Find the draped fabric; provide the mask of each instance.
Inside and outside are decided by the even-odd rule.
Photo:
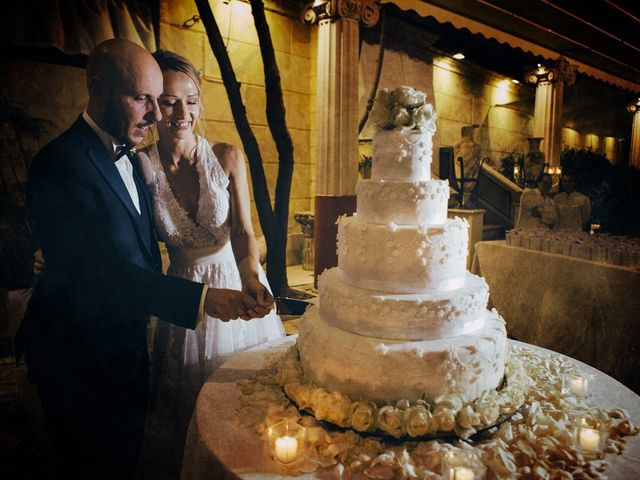
[[[130,40],[151,51],[156,51],[156,43],[152,18],[152,10],[149,3],[139,0],[50,0],[46,1],[26,0],[11,2],[0,17],[0,42],[14,47],[56,48],[69,55],[84,54],[88,55],[96,45],[107,39],[122,38]]]

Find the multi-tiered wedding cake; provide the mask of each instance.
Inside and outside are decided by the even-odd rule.
[[[501,411],[494,394],[504,378],[507,344],[504,320],[494,311],[487,311],[488,289],[485,280],[466,271],[468,225],[464,219],[447,219],[448,181],[431,179],[430,167],[436,115],[424,94],[406,86],[390,92],[383,90],[378,97],[372,117],[380,129],[373,138],[372,178],[357,183],[357,214],[338,220],[338,267],[325,271],[319,279],[319,304],[306,312],[301,321],[297,349],[288,356],[279,376],[288,394],[300,407],[311,409],[317,417],[360,430],[379,430],[395,436],[411,436],[488,424],[497,419]]]

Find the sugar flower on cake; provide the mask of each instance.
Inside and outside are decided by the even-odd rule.
[[[406,86],[401,86],[392,91],[383,88],[378,94],[371,114],[371,118],[376,128],[380,130],[387,130],[398,129],[402,131],[414,130],[421,131],[435,132],[435,125],[437,116],[431,104],[426,103],[426,94]]]
[[[368,431],[373,429],[375,425],[376,406],[371,402],[356,401],[351,406],[350,425],[356,430],[362,432]]]
[[[407,434],[412,437],[422,436],[428,433],[432,433],[436,431],[431,412],[422,405],[415,405],[406,409],[404,413],[404,427]]]
[[[348,396],[336,391],[332,391],[328,397],[328,405],[326,409],[326,419],[331,422],[339,426],[344,427],[348,427],[351,413],[351,401]]]
[[[377,420],[379,428],[389,435],[396,437],[402,436],[403,432],[403,411],[393,406],[384,406],[378,411]]]
[[[436,422],[438,426],[438,430],[445,431],[451,431],[455,428],[456,424],[456,415],[457,411],[447,406],[443,405],[437,405],[433,413],[433,417]]]

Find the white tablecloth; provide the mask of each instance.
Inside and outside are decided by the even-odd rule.
[[[490,241],[477,243],[473,269],[487,280],[490,291],[490,301],[507,322],[507,332],[516,339],[556,351],[589,364],[614,377],[640,394],[640,275],[640,271],[624,267],[505,245],[504,241]]]
[[[239,354],[226,363],[209,378],[200,393],[187,438],[181,480],[223,480],[240,478],[244,480],[272,480],[288,478],[270,457],[265,443],[253,429],[245,425],[239,417],[243,402],[250,401],[251,397],[242,394],[237,381],[243,379],[252,379],[262,370],[269,366],[293,344],[296,337],[286,337],[280,340],[258,346]],[[626,408],[636,425],[640,420],[640,397],[614,379],[584,364],[577,362],[585,375],[596,375],[590,384],[591,401],[604,409]],[[640,477],[640,436],[627,437],[627,449],[623,455],[606,455],[611,467],[607,471],[610,480],[626,480]],[[312,474],[294,477],[306,480],[319,478]],[[539,352],[548,355],[550,351],[537,347],[529,346]]]

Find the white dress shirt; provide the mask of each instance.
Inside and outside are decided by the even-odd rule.
[[[139,214],[141,213],[138,193],[133,176],[133,168],[130,159],[124,154],[121,158],[114,162],[117,169],[122,179],[134,205]],[[85,110],[82,114],[83,118],[94,131],[106,147],[108,151],[113,152],[115,158],[116,149],[122,145],[117,144],[113,136],[99,127],[93,120]]]
[[[557,212],[553,199],[543,196],[541,192],[538,188],[525,188],[521,196],[518,217],[516,225],[517,228],[530,228],[543,227],[552,228],[557,219]],[[538,211],[541,216],[533,216],[534,209]]]
[[[591,212],[591,204],[588,197],[576,191],[569,194],[562,192],[556,195],[554,199],[558,212],[558,219],[555,228],[558,229],[582,231],[584,227],[585,223],[589,221]]]

